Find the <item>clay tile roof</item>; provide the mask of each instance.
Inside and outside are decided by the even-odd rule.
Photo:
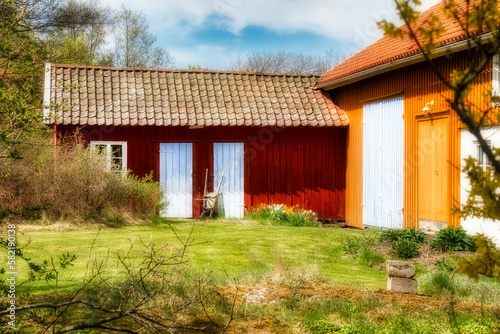
[[[322,75],[318,82],[320,85],[358,73],[375,67],[381,65],[387,64],[420,53],[418,46],[411,38],[406,37],[403,39],[385,36],[335,67]],[[436,44],[445,45],[467,39],[466,34],[455,20],[447,18],[442,10],[443,2],[440,2],[421,14],[415,24],[416,27],[423,26],[425,21],[433,15],[437,16],[446,31],[436,40]],[[456,1],[464,9],[466,5],[465,1]]]
[[[88,125],[94,124],[105,125],[153,125],[163,126],[172,125],[201,126],[223,125],[230,126],[331,126],[347,126],[349,122],[345,113],[332,100],[327,92],[314,88],[319,77],[314,75],[294,76],[278,74],[189,70],[174,70],[96,67],[50,64],[50,99],[44,103],[50,106],[51,122],[57,124]]]

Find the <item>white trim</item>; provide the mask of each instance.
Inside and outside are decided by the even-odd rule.
[[[492,94],[495,96],[500,96],[500,56],[497,52],[497,54],[493,56],[492,65]],[[500,106],[500,103],[496,103],[492,105],[494,106],[492,107]]]
[[[425,60],[424,54],[420,53],[371,68],[331,81],[317,85],[316,87],[326,90],[334,89],[343,86],[380,74],[393,70],[415,64]],[[439,47],[434,50],[432,54],[433,58],[464,50],[469,48],[469,40],[464,40]],[[483,35],[480,41],[483,44],[489,43],[492,33],[487,34]]]
[[[43,122],[50,125],[51,121],[50,107],[51,101],[51,63],[46,63],[45,65],[44,86],[43,107]]]
[[[106,145],[106,154],[108,165],[108,170],[111,170],[111,145],[121,145],[122,147],[122,173],[126,173],[127,169],[127,142],[125,141],[91,141],[90,144],[91,148],[93,148],[97,145]]]

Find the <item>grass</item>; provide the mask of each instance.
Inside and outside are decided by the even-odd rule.
[[[173,251],[181,247],[181,241],[193,237],[193,244],[187,250],[188,263],[182,272],[184,277],[175,288],[178,295],[187,295],[202,272],[211,272],[214,286],[221,295],[228,296],[235,291],[235,284],[241,286],[240,298],[235,307],[236,318],[229,333],[247,332],[302,333],[400,333],[403,328],[405,333],[487,333],[499,324],[489,313],[481,314],[483,308],[476,304],[459,303],[460,313],[450,312],[448,299],[436,296],[431,308],[427,297],[386,293],[386,276],[383,265],[378,265],[384,258],[373,250],[378,233],[353,229],[275,226],[248,219],[242,220],[219,219],[210,221],[176,220],[155,219],[152,223],[100,228],[89,225],[82,226],[68,225],[25,226],[18,229],[18,245],[27,245],[23,251],[36,261],[41,261],[51,256],[55,259],[67,252],[79,255],[73,266],[61,272],[61,292],[69,291],[79,285],[86,272],[91,246],[100,258],[113,258],[116,252],[123,254],[134,244],[130,257],[139,257],[142,252],[140,241],[154,240],[158,245],[168,245]],[[50,289],[42,282],[33,282],[18,288],[19,293],[43,294],[50,295]],[[433,271],[428,271],[427,267],[418,266],[419,278],[423,288],[433,289],[437,284],[431,282]],[[268,295],[274,299],[260,304],[248,303],[248,293],[270,290],[274,292]],[[24,264],[18,260],[18,280],[22,281],[28,271]],[[454,287],[457,292],[473,285],[472,281],[463,281]],[[453,261],[443,262],[439,265],[446,271],[453,267]],[[496,293],[491,301],[483,297],[485,303],[498,305]],[[493,285],[483,284],[477,287],[484,293]],[[356,253],[357,258],[345,253]]]
[[[77,254],[78,258],[74,266],[63,272],[61,287],[70,287],[84,276],[90,248],[95,239],[94,249],[103,258],[108,252],[124,254],[133,241],[138,248],[132,251],[132,255],[140,255],[139,239],[146,240],[153,239],[157,244],[169,244],[175,249],[181,245],[173,231],[183,240],[188,238],[194,225],[193,238],[195,244],[187,250],[189,260],[186,275],[196,275],[206,270],[211,271],[216,284],[224,284],[235,279],[243,283],[253,283],[268,279],[304,276],[319,278],[331,283],[379,289],[386,287],[385,272],[362,266],[343,256],[341,249],[345,238],[362,235],[362,231],[347,229],[325,229],[314,227],[295,227],[262,225],[251,220],[238,221],[226,220],[204,221],[180,220],[158,220],[153,224],[107,228],[102,228],[96,238],[97,231],[96,227],[68,228],[62,231],[45,228],[28,228],[18,237],[20,246],[30,241],[24,252],[36,260],[42,260],[52,256],[56,258],[64,252]],[[29,283],[24,288],[37,292],[42,287],[42,283]],[[20,277],[27,272],[27,268],[19,267]]]

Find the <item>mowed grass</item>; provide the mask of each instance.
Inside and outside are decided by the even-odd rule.
[[[341,250],[344,241],[349,237],[360,236],[364,231],[350,229],[307,227],[293,227],[264,225],[253,220],[220,220],[208,221],[186,220],[164,220],[156,223],[99,229],[91,226],[83,227],[68,227],[57,230],[50,226],[42,227],[23,227],[19,228],[18,244],[22,246],[30,242],[24,249],[25,254],[39,262],[52,259],[56,260],[64,253],[77,254],[77,259],[73,266],[61,271],[59,286],[62,291],[76,287],[90,271],[88,264],[95,258],[103,259],[107,258],[109,263],[116,260],[116,254],[124,255],[133,244],[129,257],[139,259],[146,249],[140,243],[152,241],[159,246],[164,246],[173,252],[183,247],[178,238],[186,242],[191,235],[191,243],[186,252],[187,264],[182,274],[195,278],[204,272],[210,272],[215,284],[225,284],[235,280],[243,284],[255,283],[270,279],[281,280],[302,278],[311,279],[322,279],[330,283],[371,288],[385,288],[386,280],[385,272],[379,271],[360,265],[351,258],[344,257]],[[43,282],[25,284],[20,289],[34,293],[45,292],[49,289]],[[27,277],[28,269],[24,263],[18,260],[18,282]]]

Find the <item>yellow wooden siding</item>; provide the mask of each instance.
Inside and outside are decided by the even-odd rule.
[[[422,109],[426,103],[434,100],[434,104],[431,108],[431,115],[441,115],[448,111],[449,133],[449,155],[446,190],[448,195],[448,225],[460,226],[459,216],[450,214],[452,208],[460,205],[460,131],[461,123],[457,115],[451,110],[446,100],[452,96],[446,87],[425,63],[420,63],[360,81],[337,89],[336,94],[340,105],[348,114],[349,119],[346,186],[346,223],[351,226],[363,228],[362,206],[363,196],[363,133],[362,129],[363,113],[363,105],[379,100],[387,99],[400,95],[404,95],[405,133],[404,200],[404,227],[418,227],[418,185],[417,181],[418,173],[417,116],[422,115]],[[484,96],[486,89],[491,83],[491,66],[480,75],[471,92],[471,102],[481,108],[487,107]],[[464,67],[466,60],[466,52],[453,54],[452,60],[438,59],[436,63],[443,73],[450,73],[454,68]]]

